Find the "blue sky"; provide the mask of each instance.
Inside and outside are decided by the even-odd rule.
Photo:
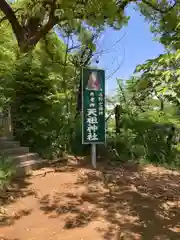
[[[100,49],[108,49],[108,53],[105,54],[100,57],[98,66],[106,70],[106,77],[108,78],[106,81],[106,86],[107,94],[112,94],[116,87],[116,78],[121,78],[126,79],[133,74],[136,65],[143,63],[148,59],[153,58],[164,52],[163,46],[156,41],[153,40],[153,36],[154,37],[150,31],[150,28],[147,22],[145,22],[143,18],[138,11],[134,10],[132,5],[127,8],[127,15],[131,16],[128,26],[118,31],[108,28],[105,32],[102,39]],[[119,70],[111,77],[112,73],[119,66],[120,66]],[[112,48],[112,47],[119,39],[121,41]]]

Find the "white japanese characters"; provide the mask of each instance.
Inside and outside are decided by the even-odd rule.
[[[105,143],[105,133],[106,135],[105,127],[106,129],[105,122],[105,86],[105,71],[101,69],[83,68],[81,70],[81,86],[82,107],[82,143],[85,144],[92,144],[92,145]]]
[[[101,91],[98,96],[98,106],[99,116],[103,115],[104,113],[103,99],[103,95]]]
[[[94,92],[90,92],[90,103],[89,107],[91,108],[95,108],[95,99]]]
[[[90,92],[90,101],[89,108],[87,110],[87,134],[88,132],[87,139],[89,141],[98,141],[98,133],[97,135],[98,127],[98,120],[97,109],[95,107],[95,96],[94,92]]]
[[[92,90],[89,94],[90,100],[89,107],[87,110],[87,116],[86,120],[87,124],[87,140],[90,141],[98,141],[98,133],[97,135],[98,129],[98,116],[102,116],[104,113],[104,107],[103,96],[102,92],[98,93],[98,96],[95,96],[95,94]]]

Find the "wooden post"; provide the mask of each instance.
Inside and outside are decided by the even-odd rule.
[[[116,130],[116,134],[119,134],[120,133],[121,121],[120,123],[121,119],[121,106],[120,105],[116,105],[115,110],[114,108],[115,114],[115,122]]]

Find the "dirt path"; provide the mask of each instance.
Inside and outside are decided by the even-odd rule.
[[[122,239],[129,240],[167,240],[180,239],[180,173],[169,171],[162,168],[157,168],[149,166],[142,169],[137,167],[111,168],[106,168],[102,174],[102,166],[97,172],[87,168],[73,168],[69,169],[58,167],[56,172],[52,172],[47,174],[29,178],[29,179],[21,183],[21,190],[15,193],[15,195],[6,206],[6,216],[0,222],[0,240],[60,240],[91,240],[100,239],[118,240]]]

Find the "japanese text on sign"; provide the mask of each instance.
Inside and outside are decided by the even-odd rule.
[[[104,97],[105,88],[104,83],[104,72],[103,70],[99,70],[83,69],[82,72],[82,100],[83,104],[82,119],[82,126],[83,136],[82,134],[83,139],[83,143],[104,143],[105,141],[105,113],[104,109],[105,107],[104,102],[105,104]]]

